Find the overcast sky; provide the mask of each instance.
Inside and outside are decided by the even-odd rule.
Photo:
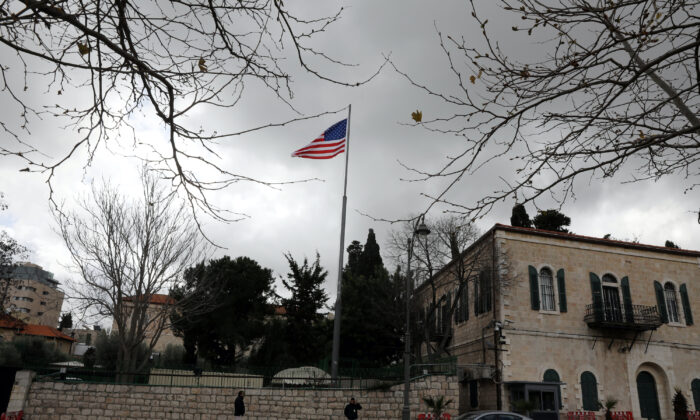
[[[249,256],[275,272],[275,276],[286,275],[287,267],[283,254],[289,251],[296,259],[313,258],[318,251],[322,264],[329,272],[327,287],[332,303],[336,287],[344,156],[325,161],[290,158],[290,154],[346,115],[342,113],[222,141],[217,149],[224,167],[256,178],[273,181],[313,178],[324,180],[285,186],[280,189],[241,183],[211,196],[219,206],[251,216],[243,221],[227,224],[208,220],[205,229],[211,239],[224,247],[213,255]],[[400,180],[411,176],[397,161],[426,170],[438,168],[447,156],[460,151],[460,138],[435,134],[409,125],[412,111],[421,109],[425,120],[444,111],[444,105],[427,97],[387,67],[374,81],[356,88],[338,87],[301,72],[292,74],[296,108],[307,114],[339,109],[352,103],[347,221],[345,246],[355,239],[364,243],[369,228],[374,228],[380,246],[385,246],[390,224],[371,221],[364,213],[380,218],[397,219],[422,212],[429,202],[419,194],[439,191],[440,182],[411,183]],[[433,3],[411,0],[332,2],[344,6],[343,18],[317,40],[317,46],[342,61],[359,64],[351,68],[324,67],[333,77],[352,81],[364,79],[375,71],[387,54],[404,70],[432,86],[448,90],[454,85],[439,47],[435,26],[444,32],[477,39],[478,30],[463,1],[445,0]],[[700,249],[700,226],[695,212],[700,206],[697,191],[685,194],[679,181],[671,177],[655,182],[623,184],[623,177],[578,183],[576,200],[567,202],[561,210],[573,219],[570,229],[577,234],[601,237],[608,233],[619,239],[637,239],[643,243],[662,246],[667,239],[687,249]],[[31,250],[30,260],[55,273],[59,283],[70,277],[68,253],[55,233],[47,199],[46,175],[18,172],[24,166],[20,161],[2,157],[0,164],[0,187],[10,208],[0,214],[0,226]],[[61,168],[55,178],[57,199],[70,206],[94,179],[105,178],[131,192],[136,188],[138,161],[101,148],[91,166],[84,168],[84,160],[76,160]],[[193,122],[222,130],[236,130],[288,119],[292,113],[252,82],[237,108],[210,110],[192,115]],[[499,177],[510,177],[507,165],[496,163],[478,174],[465,178],[451,194],[467,204],[499,186]],[[28,141],[57,155],[68,146],[75,135],[49,120],[36,125]],[[508,223],[513,202],[502,203],[476,224],[484,231],[496,223]],[[538,48],[512,33],[506,21],[497,24],[504,28],[505,45],[526,55]],[[136,121],[139,136],[163,137],[163,129],[153,120]],[[331,1],[304,1],[310,13],[321,13]],[[35,99],[49,103],[65,99],[41,90]],[[543,199],[537,204],[544,209],[555,205]],[[531,216],[536,213],[533,205],[526,206]],[[66,92],[66,98],[82,92]]]

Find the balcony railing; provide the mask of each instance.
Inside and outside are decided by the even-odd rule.
[[[660,316],[655,306],[632,305],[631,310],[627,310],[624,308],[605,308],[599,305],[589,304],[586,308],[584,320],[591,328],[615,328],[642,331],[655,329],[662,325]]]

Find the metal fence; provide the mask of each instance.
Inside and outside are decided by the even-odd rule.
[[[327,371],[316,367],[242,366],[232,369],[202,369],[195,367],[166,368],[152,367],[142,372],[118,372],[95,368],[43,366],[39,367],[23,367],[37,372],[36,381],[59,381],[71,383],[93,383],[168,386],[236,388],[339,388],[362,389],[386,389],[404,381],[403,365],[397,364],[382,368],[354,368],[339,372],[338,381],[333,381]],[[443,360],[411,365],[410,373],[412,379],[433,375],[453,375],[457,370],[453,359]]]

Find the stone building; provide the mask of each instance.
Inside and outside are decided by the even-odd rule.
[[[676,387],[683,391],[689,402],[689,409],[700,410],[700,327],[693,324],[693,314],[700,314],[700,252],[502,225],[497,224],[463,253],[459,262],[453,262],[416,289],[417,317],[417,350],[425,357],[443,342],[449,354],[457,358],[460,384],[459,412],[481,409],[526,409],[534,419],[558,418],[560,414],[576,410],[598,411],[598,401],[613,398],[619,400],[616,410],[631,411],[636,419],[673,419],[672,396]]]
[[[175,302],[172,297],[162,294],[152,294],[149,299],[148,306],[146,311],[148,323],[145,333],[145,342],[149,343],[160,329],[160,333],[153,348],[153,353],[159,353],[165,350],[169,344],[182,346],[183,343],[182,338],[175,336],[170,323],[169,316],[172,306]],[[123,299],[128,307],[133,306],[135,298],[127,297]],[[112,328],[115,331],[119,329],[115,321]]]
[[[72,345],[75,340],[71,337],[60,331],[54,327],[43,325],[29,324],[5,314],[0,314],[0,342],[5,341],[12,341],[20,337],[34,337],[39,338],[49,343],[62,353],[70,354]]]
[[[54,279],[53,273],[43,270],[41,266],[26,262],[15,267],[10,281],[7,293],[3,293],[5,301],[4,306],[9,309],[12,316],[27,323],[57,327],[65,293],[59,287],[59,282]]]

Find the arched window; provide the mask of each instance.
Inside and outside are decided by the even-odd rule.
[[[556,370],[552,369],[547,369],[544,373],[543,377],[543,381],[546,382],[560,382],[560,378]]]
[[[544,373],[543,378],[543,382],[553,382],[557,383],[561,382],[560,378],[556,370],[552,369],[547,369]],[[560,408],[563,407],[563,403],[561,397],[559,386],[557,384],[557,398],[559,401]]]
[[[675,288],[672,283],[668,282],[664,286],[664,292],[666,307],[668,315],[669,322],[679,322],[678,308]]]
[[[605,283],[617,283],[617,281],[615,277],[613,275],[609,274],[605,274],[604,276],[603,274],[602,281]]]
[[[695,410],[700,410],[700,379],[694,379],[691,383],[691,388],[694,402]]]
[[[597,388],[597,384],[595,376],[589,371],[586,371],[581,374],[581,390],[582,394],[583,410],[588,411],[598,411],[599,408]]]
[[[542,306],[541,309],[544,310],[551,311],[555,310],[554,294],[553,279],[552,271],[548,268],[545,267],[540,270],[539,280]]]

